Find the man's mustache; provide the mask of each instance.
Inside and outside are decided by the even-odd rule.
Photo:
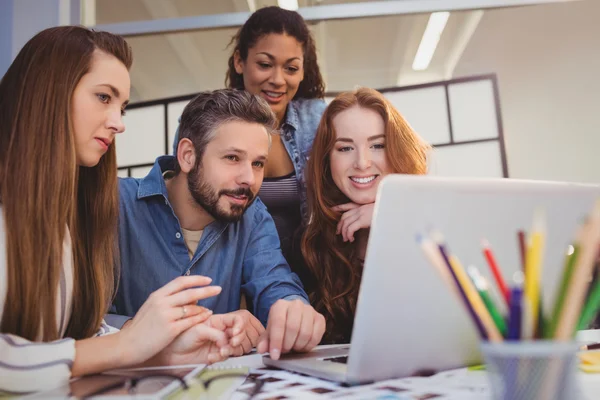
[[[255,195],[254,194],[249,188],[240,187],[236,189],[224,189],[220,191],[219,192],[219,196],[223,195],[238,196],[246,196],[248,200],[248,202],[252,201]]]

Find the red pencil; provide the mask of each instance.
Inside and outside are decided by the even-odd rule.
[[[502,275],[499,267],[492,252],[489,244],[486,240],[482,240],[483,253],[493,274],[499,289],[506,302],[507,306],[510,306],[510,292],[506,284]]]

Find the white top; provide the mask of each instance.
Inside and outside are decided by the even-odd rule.
[[[75,356],[75,339],[65,338],[51,342],[33,342],[11,334],[0,333],[0,393],[16,394],[50,389],[68,383],[71,376],[71,369]],[[61,337],[64,335],[71,316],[73,288],[73,257],[70,233],[66,233],[63,245],[63,267],[56,302],[56,315]],[[6,241],[4,216],[0,205],[0,321],[2,317],[6,298],[7,286],[6,249],[4,245]],[[119,331],[107,325],[102,321],[101,329],[93,336],[99,336]]]

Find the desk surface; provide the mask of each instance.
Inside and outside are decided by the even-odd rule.
[[[333,398],[356,399],[375,398],[396,399],[425,399],[429,398],[437,400],[480,400],[491,399],[487,378],[485,371],[470,371],[463,369],[442,372],[431,377],[426,378],[416,377],[379,382],[375,384],[350,388],[341,387],[334,383],[285,371],[268,368],[262,363],[262,356],[258,354],[253,354],[241,357],[233,358],[214,365],[217,367],[248,366],[252,372],[267,382],[256,399],[277,398],[293,399],[300,398],[313,398],[320,399]],[[595,400],[600,392],[600,374],[592,374],[578,373],[580,388],[584,399]],[[238,392],[233,395],[232,399],[244,398],[244,394]],[[245,389],[243,384],[239,390]]]

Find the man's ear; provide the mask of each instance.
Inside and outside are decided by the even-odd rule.
[[[196,154],[194,146],[192,142],[188,138],[184,138],[179,141],[177,152],[177,158],[181,171],[185,173],[189,173],[195,165],[196,161]]]
[[[236,73],[241,75],[243,72],[243,60],[242,60],[238,49],[234,53],[233,57],[234,59],[234,66]]]

